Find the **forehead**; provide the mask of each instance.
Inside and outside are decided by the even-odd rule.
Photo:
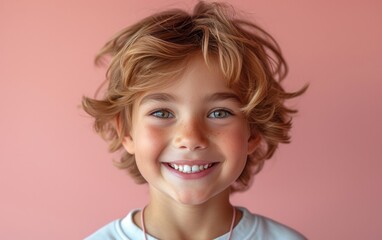
[[[201,55],[199,58],[191,58],[183,64],[183,68],[175,74],[167,75],[162,75],[148,80],[149,84],[135,92],[129,107],[130,117],[134,118],[138,116],[138,111],[154,106],[153,104],[159,104],[163,103],[174,104],[180,104],[184,106],[201,106],[200,104],[207,106],[219,102],[224,104],[228,101],[241,108],[246,102],[241,93],[235,88],[230,87],[229,81],[224,76],[216,60],[209,61],[208,66]]]
[[[207,94],[211,95],[218,92],[235,92],[228,85],[228,81],[227,81],[215,60],[211,59],[207,64],[202,56],[195,56],[179,66],[181,68],[176,74],[164,76],[160,75],[156,78],[148,80],[153,84],[147,84],[152,86],[146,89],[139,94],[141,98],[147,95],[160,92],[165,93],[173,92],[176,96],[177,92],[201,94]]]

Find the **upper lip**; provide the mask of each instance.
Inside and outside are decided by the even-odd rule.
[[[215,161],[198,160],[177,160],[173,161],[163,162],[164,163],[170,164],[185,165],[202,165],[214,163],[218,163]]]

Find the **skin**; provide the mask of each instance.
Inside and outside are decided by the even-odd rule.
[[[256,137],[251,136],[247,121],[240,110],[241,104],[238,97],[233,90],[227,87],[223,76],[216,66],[207,67],[202,57],[196,56],[190,60],[184,73],[168,87],[145,92],[134,104],[133,111],[132,127],[128,135],[124,138],[123,145],[128,152],[135,155],[137,165],[142,175],[148,182],[150,194],[150,201],[145,210],[145,223],[147,232],[160,239],[210,239],[215,238],[229,231],[232,217],[232,206],[229,201],[230,189],[231,184],[239,177],[244,168],[248,154],[253,154],[258,142]],[[178,174],[168,166],[168,163],[191,164],[214,164],[207,175],[190,179],[184,174]],[[140,212],[133,217],[135,222],[140,228]],[[236,223],[240,220],[241,212],[237,211]]]

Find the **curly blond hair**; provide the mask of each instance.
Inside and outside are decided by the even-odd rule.
[[[120,161],[114,162],[119,168],[126,169],[138,183],[146,183],[135,164],[135,157],[124,150],[122,146],[124,135],[118,132],[127,133],[131,126],[132,105],[140,94],[163,84],[160,79],[170,78],[184,70],[187,59],[196,54],[202,54],[207,65],[212,57],[218,64],[220,69],[228,83],[240,96],[244,104],[242,109],[249,123],[252,134],[260,136],[260,143],[255,152],[248,156],[245,168],[231,189],[237,191],[248,189],[253,175],[259,172],[262,168],[266,159],[271,158],[280,143],[289,143],[290,138],[289,133],[291,126],[291,114],[298,112],[284,105],[284,101],[302,94],[306,87],[296,92],[285,92],[280,83],[287,75],[287,65],[276,42],[268,33],[258,26],[248,21],[236,18],[233,9],[228,5],[220,3],[211,3],[199,2],[191,14],[178,9],[158,13],[148,17],[131,26],[124,29],[107,42],[96,57],[96,64],[101,63],[105,57],[110,58],[109,66],[106,74],[106,80],[108,87],[102,100],[84,97],[82,103],[84,110],[95,119],[94,128],[99,133],[110,143],[109,148],[112,152],[122,149],[123,153]],[[116,119],[120,124],[117,130],[114,123]]]

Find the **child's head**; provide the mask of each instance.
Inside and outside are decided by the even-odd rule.
[[[123,140],[132,128],[133,104],[146,92],[172,85],[186,70],[190,61],[201,56],[208,66],[216,66],[221,72],[223,79],[229,88],[233,90],[240,99],[241,109],[248,123],[251,137],[258,143],[254,152],[247,156],[246,164],[240,176],[232,187],[232,190],[243,190],[247,188],[253,175],[261,170],[265,160],[271,158],[279,143],[289,143],[288,133],[291,127],[291,115],[295,111],[284,106],[284,101],[301,94],[304,90],[294,93],[287,93],[280,85],[280,81],[286,77],[287,67],[278,46],[271,36],[257,26],[244,20],[235,19],[230,8],[222,4],[201,2],[197,4],[192,14],[179,10],[175,10],[159,13],[144,19],[136,24],[123,30],[104,46],[95,60],[99,62],[104,56],[110,56],[111,60],[107,74],[108,88],[102,100],[98,100],[84,97],[83,104],[85,111],[95,118],[95,129],[110,142],[110,150],[115,151],[123,148]],[[135,160],[135,155],[124,151],[121,161],[116,164],[121,168],[126,168],[136,181],[140,183],[145,182],[137,167]]]

